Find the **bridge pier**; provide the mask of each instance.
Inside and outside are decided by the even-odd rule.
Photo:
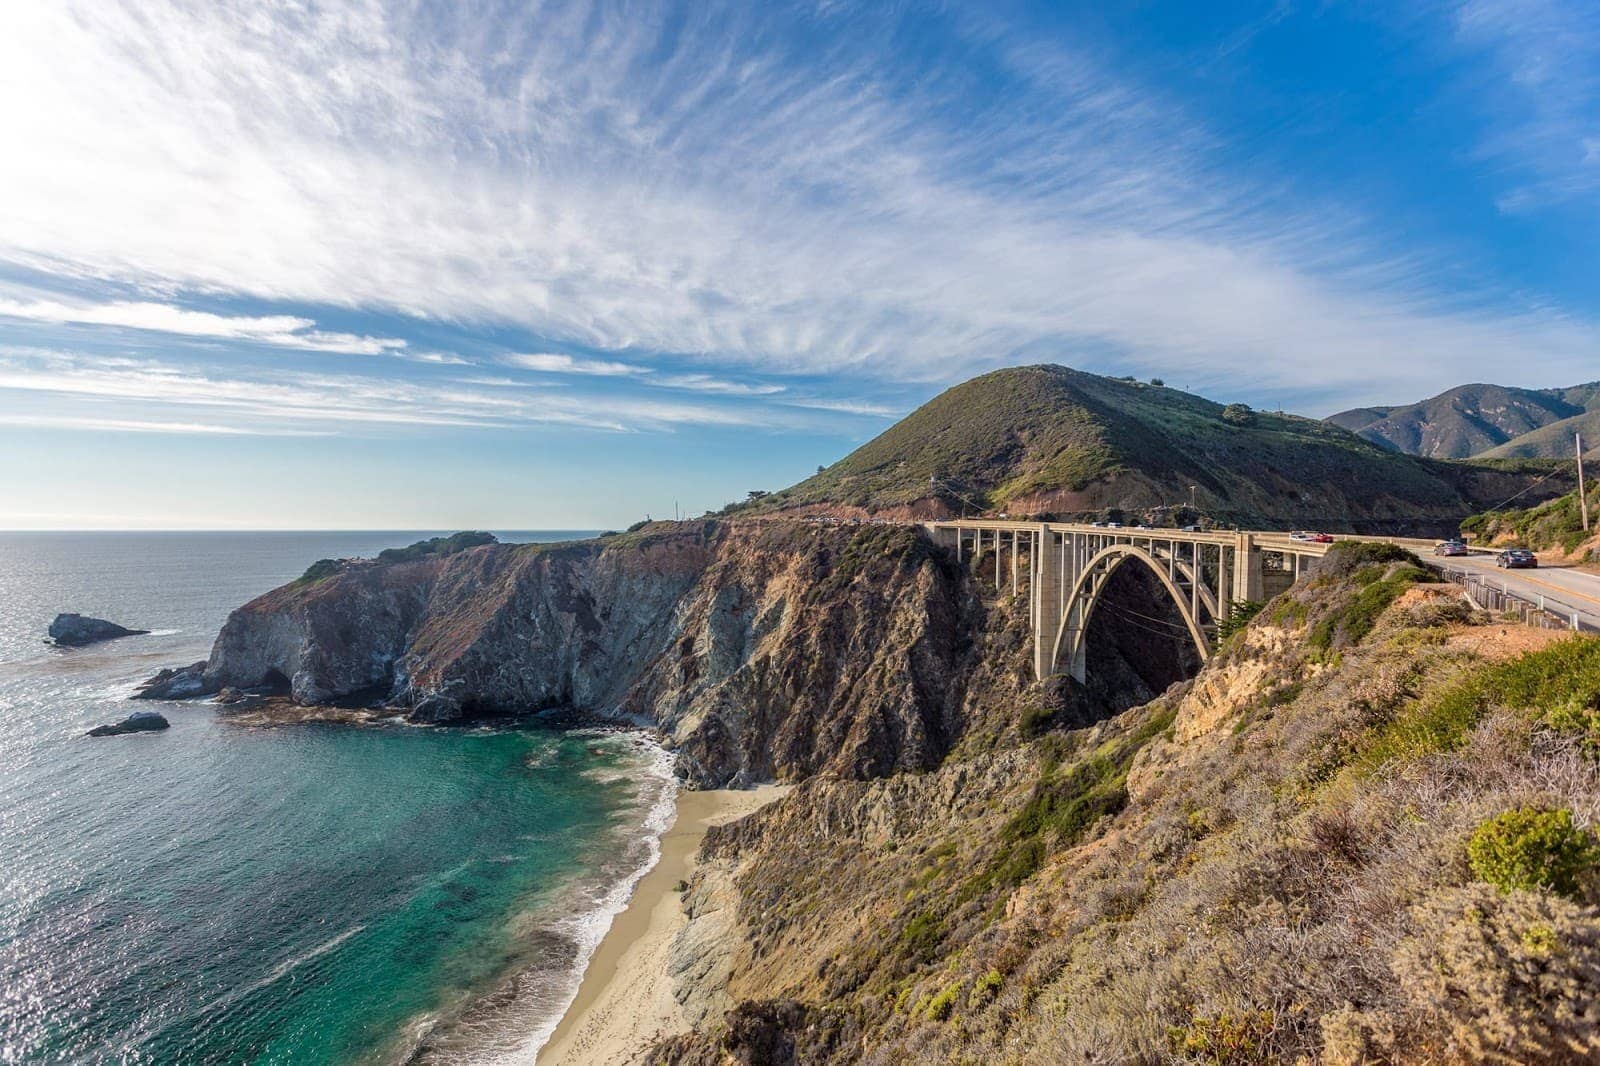
[[[1061,551],[1057,551],[1056,536],[1046,524],[1040,524],[1032,534],[1036,544],[1034,570],[1037,578],[1031,591],[1034,644],[1034,665],[1036,678],[1043,679],[1052,672],[1056,635],[1059,629],[1065,592],[1061,562],[1065,552],[1067,538],[1062,538]]]
[[[1263,602],[1265,598],[1264,563],[1262,552],[1252,533],[1239,533],[1234,551],[1234,580],[1231,601],[1248,601]],[[1224,607],[1224,619],[1228,609]]]

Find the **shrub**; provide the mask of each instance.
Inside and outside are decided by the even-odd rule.
[[[1169,1047],[1174,1054],[1188,1059],[1217,1064],[1249,1064],[1275,1061],[1265,1046],[1273,1028],[1274,1016],[1271,1011],[1247,1011],[1236,1013],[1225,1011],[1213,1016],[1196,1016],[1188,1027],[1175,1027],[1169,1031]]]
[[[1024,709],[1020,721],[1020,729],[1024,737],[1033,738],[1040,736],[1049,730],[1055,721],[1056,713],[1054,709],[1040,705],[1033,705]]]
[[[969,1007],[980,1007],[992,1000],[997,996],[1004,983],[1004,978],[997,969],[991,969],[975,981],[969,996]]]
[[[1573,899],[1581,893],[1584,882],[1600,857],[1600,844],[1591,833],[1575,826],[1569,809],[1547,810],[1524,808],[1504,812],[1480,825],[1471,836],[1467,849],[1469,864],[1476,877],[1506,893],[1513,890],[1545,890]]]
[[[1228,614],[1217,627],[1216,642],[1218,646],[1226,643],[1233,635],[1244,630],[1255,617],[1265,607],[1263,602],[1250,600],[1231,602]]]
[[[316,561],[308,567],[299,580],[303,582],[315,581],[337,574],[341,568],[337,560],[325,558]]]
[[[1443,890],[1411,912],[1416,933],[1400,944],[1392,960],[1395,977],[1422,1017],[1420,1038],[1429,1044],[1444,1035],[1455,1048],[1454,1062],[1591,1062],[1600,1057],[1600,1020],[1593,1004],[1600,993],[1600,930],[1590,910],[1558,898],[1522,892],[1498,894],[1483,885]]]
[[[1596,710],[1600,710],[1600,638],[1583,637],[1564,640],[1510,660],[1483,668],[1413,705],[1375,737],[1365,752],[1365,761],[1372,766],[1391,758],[1415,757],[1457,748],[1493,705],[1523,711],[1555,729],[1590,732]]]
[[[942,919],[931,911],[924,911],[911,918],[901,933],[901,942],[910,957],[920,963],[930,962],[937,956],[938,948],[945,932]]]
[[[497,543],[497,539],[493,534],[479,531],[463,531],[444,537],[436,537],[418,541],[404,548],[384,549],[377,557],[380,563],[394,563],[414,560],[434,555],[447,556],[473,547]]]
[[[957,982],[932,997],[928,1002],[925,1012],[928,1019],[932,1021],[945,1021],[951,1016],[955,1003],[960,991],[960,983]]]

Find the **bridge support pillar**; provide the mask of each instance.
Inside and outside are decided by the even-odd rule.
[[[1236,545],[1233,572],[1234,580],[1231,600],[1235,602],[1251,601],[1260,602],[1265,599],[1265,588],[1263,554],[1251,533],[1239,533]]]
[[[1056,536],[1047,525],[1041,524],[1034,535],[1036,539],[1034,570],[1035,580],[1031,583],[1030,592],[1034,642],[1034,661],[1036,680],[1043,680],[1052,673],[1055,638],[1060,626],[1063,572],[1060,560],[1061,553],[1053,542]]]

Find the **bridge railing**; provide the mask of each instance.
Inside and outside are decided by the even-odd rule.
[[[1574,632],[1598,633],[1600,629],[1581,618],[1577,613],[1550,603],[1542,596],[1526,596],[1512,592],[1503,584],[1497,586],[1487,575],[1445,567],[1443,571],[1447,579],[1463,588],[1470,600],[1481,609],[1505,616],[1515,616],[1521,623],[1539,628],[1568,630]]]

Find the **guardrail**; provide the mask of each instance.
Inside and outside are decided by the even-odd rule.
[[[1578,614],[1550,605],[1544,596],[1527,597],[1510,591],[1504,584],[1497,586],[1485,575],[1476,572],[1459,570],[1444,566],[1442,570],[1448,580],[1462,587],[1471,601],[1481,609],[1503,615],[1515,615],[1521,623],[1539,628],[1568,630],[1574,632],[1600,633],[1600,628],[1583,620]]]

